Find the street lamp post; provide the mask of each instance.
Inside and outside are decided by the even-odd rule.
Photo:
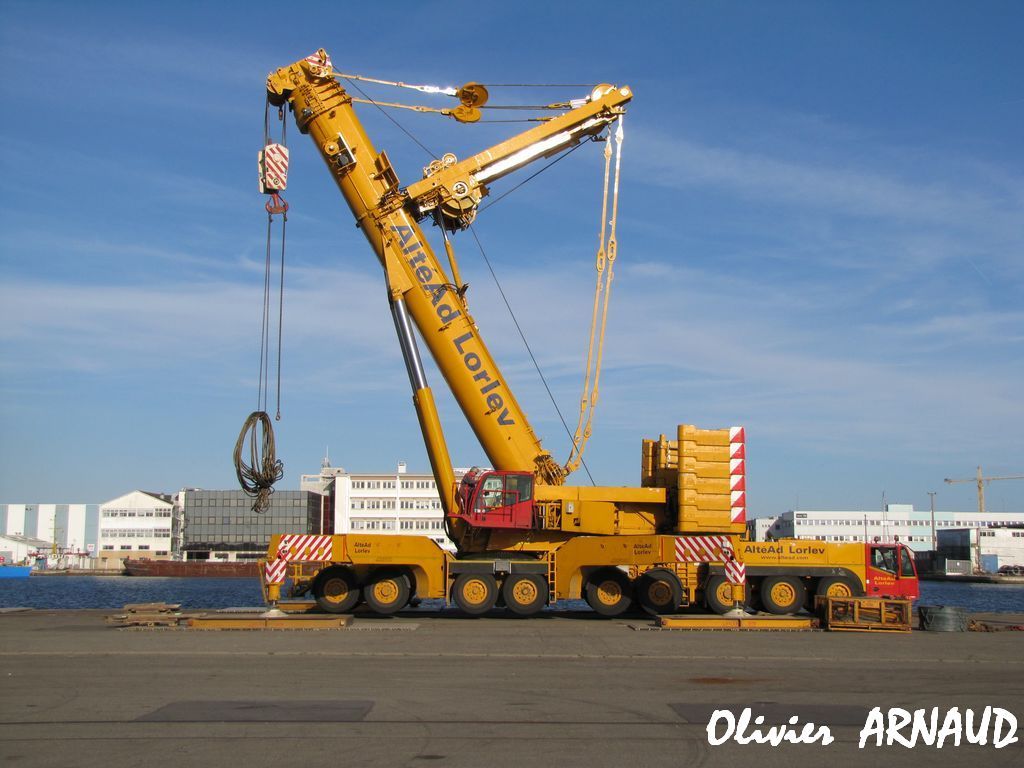
[[[931,528],[932,548],[933,552],[937,551],[937,541],[935,517],[935,496],[937,492],[928,492],[931,503]]]

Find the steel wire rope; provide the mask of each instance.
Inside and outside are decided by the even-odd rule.
[[[573,436],[561,412],[545,377],[519,323],[474,227],[470,225],[469,230],[473,236],[517,330],[551,401],[567,435],[572,443]],[[596,484],[585,461],[581,457],[580,461],[585,470],[592,485]]]
[[[445,87],[406,83],[401,81],[393,81],[362,75],[358,75],[332,70],[331,74],[335,77],[350,80],[355,80],[415,90],[430,94],[437,94],[451,96],[457,96],[458,89],[451,87]],[[594,84],[571,83],[541,84],[535,83],[531,84],[499,83],[495,84],[487,83],[480,83],[485,87],[582,87],[593,88]]]
[[[478,213],[481,213],[499,202],[539,175],[570,155],[584,145],[582,141],[558,156],[553,160],[508,190],[492,200],[488,204],[478,208]],[[593,141],[593,136],[586,140]]]
[[[344,78],[355,89],[370,103],[374,106],[397,127],[411,139],[415,143],[434,159],[440,159],[437,155],[428,148],[408,130],[395,119],[353,81],[348,78]]]
[[[259,388],[257,408],[264,411],[269,404],[270,332],[270,300],[272,228],[274,211],[282,213],[282,230],[280,264],[276,382],[276,420],[280,420],[282,352],[283,340],[283,307],[284,273],[286,246],[287,204],[283,204],[283,210],[272,209],[268,203],[266,246],[260,364]],[[264,147],[271,143],[269,120],[269,101],[265,107],[264,128]],[[278,112],[282,127],[281,144],[286,146],[287,136],[287,122],[280,107]]]
[[[486,87],[490,88],[495,87],[568,87],[593,88],[596,84],[569,83],[557,84],[536,84],[494,83],[481,83]]]
[[[233,456],[237,476],[241,489],[254,500],[251,510],[260,514],[268,507],[274,484],[283,477],[283,463],[276,458],[276,445],[272,424],[266,410],[269,398],[271,280],[272,266],[272,224],[275,210],[282,213],[282,229],[278,313],[277,363],[276,378],[276,419],[280,420],[281,379],[283,336],[283,300],[286,241],[287,204],[283,202],[280,210],[272,208],[272,203],[267,203],[267,227],[260,344],[260,363],[258,381],[257,410],[251,413],[243,425],[235,445]],[[264,146],[271,144],[268,103],[265,109],[264,130]],[[282,145],[286,144],[286,126],[283,111],[279,109],[279,117],[282,123]],[[241,455],[248,436],[249,458],[248,464]]]
[[[246,420],[236,442],[233,455],[239,484],[244,492],[255,499],[252,506],[253,512],[262,513],[269,505],[269,498],[273,491],[273,485],[284,476],[283,463],[276,458],[276,447],[272,424],[268,414],[264,411],[260,410],[252,412]],[[248,436],[249,458],[248,463],[244,460],[242,454]]]

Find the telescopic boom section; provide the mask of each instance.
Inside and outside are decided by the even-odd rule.
[[[415,324],[494,468],[501,470],[531,472],[540,484],[561,485],[566,472],[542,447],[484,343],[462,297],[456,291],[417,223],[430,209],[427,198],[442,206],[446,195],[463,194],[462,178],[448,174],[426,185],[416,203],[403,189],[385,153],[375,150],[352,107],[352,99],[330,73],[330,67],[319,65],[315,56],[272,72],[267,80],[268,97],[274,105],[290,104],[300,131],[311,136],[368,241],[383,266],[395,323],[414,391],[414,402],[446,514],[455,511],[455,480],[430,390],[426,383],[408,320]],[[539,157],[547,156],[598,130],[617,116],[616,105],[590,103],[460,164],[442,166],[441,171],[476,169],[465,190],[473,204],[457,206],[463,215],[473,215],[475,203],[486,191],[479,172],[489,164],[494,178]],[[613,90],[619,102],[629,99],[628,89]],[[499,160],[508,160],[508,167],[493,167]],[[320,51],[320,62],[327,61],[326,54]],[[490,152],[492,158],[479,162]]]

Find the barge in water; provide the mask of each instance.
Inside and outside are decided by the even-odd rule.
[[[170,577],[257,577],[259,573],[258,561],[237,561],[191,560],[182,561],[162,560],[127,559],[124,563],[124,573],[129,576]]]

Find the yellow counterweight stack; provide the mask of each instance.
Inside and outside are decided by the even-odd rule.
[[[676,531],[680,533],[717,533],[742,534],[746,531],[745,434],[742,427],[711,430],[703,430],[691,425],[678,425],[677,441],[669,441],[663,434],[656,440],[643,440],[642,461],[642,485],[646,487],[663,487],[669,489],[669,503],[677,509]]]

